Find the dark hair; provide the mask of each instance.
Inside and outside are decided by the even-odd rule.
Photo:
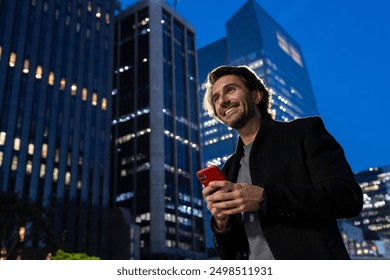
[[[246,66],[231,66],[223,65],[225,66],[220,66],[214,69],[208,74],[206,84],[206,91],[203,100],[203,108],[207,111],[210,116],[218,119],[215,113],[215,109],[211,99],[212,95],[212,88],[215,82],[220,78],[227,75],[235,75],[241,78],[243,83],[250,91],[258,89],[263,93],[263,97],[261,101],[258,105],[258,108],[261,114],[262,118],[267,119],[274,119],[274,114],[271,110],[271,106],[270,102],[271,98],[271,93],[265,85],[263,81],[253,70]]]

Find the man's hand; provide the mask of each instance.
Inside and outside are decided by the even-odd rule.
[[[234,214],[251,211],[259,210],[259,200],[262,199],[264,189],[258,186],[244,183],[234,183],[227,181],[212,181],[208,186],[204,188],[202,193],[207,203],[207,207],[213,216],[220,230],[224,230],[229,225],[228,216]]]

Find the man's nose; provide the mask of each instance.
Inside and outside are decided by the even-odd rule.
[[[226,94],[222,94],[219,99],[219,101],[221,106],[229,103],[230,101],[227,95]]]

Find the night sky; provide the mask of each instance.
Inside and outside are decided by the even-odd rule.
[[[343,147],[347,158],[354,172],[366,170],[371,167],[390,165],[390,92],[388,84],[390,80],[390,15],[390,1],[381,0],[363,1],[341,1],[337,0],[323,1],[301,0],[256,0],[300,45],[311,80],[320,114],[328,130]],[[196,29],[197,49],[226,36],[225,24],[247,0],[179,0],[175,9]],[[135,1],[128,0],[121,3],[134,3]],[[166,1],[172,4],[176,1]]]

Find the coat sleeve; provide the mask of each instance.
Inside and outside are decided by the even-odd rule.
[[[287,217],[299,218],[332,219],[353,218],[360,214],[363,204],[363,198],[362,191],[355,179],[352,171],[345,157],[343,149],[333,137],[327,132],[320,117],[306,119],[298,125],[298,134],[303,136],[298,140],[301,150],[302,158],[297,165],[295,172],[309,179],[305,183],[300,182],[296,179],[284,182],[264,182],[264,186],[267,194],[267,205],[264,213],[279,215]],[[294,166],[293,160],[290,165]]]
[[[210,226],[213,232],[213,239],[215,248],[218,255],[221,259],[226,260],[244,259],[248,259],[249,252],[248,254],[249,247],[244,228],[237,219],[241,219],[237,214],[230,217],[230,228],[228,232],[224,233],[218,233],[215,228],[213,220],[212,218]]]

